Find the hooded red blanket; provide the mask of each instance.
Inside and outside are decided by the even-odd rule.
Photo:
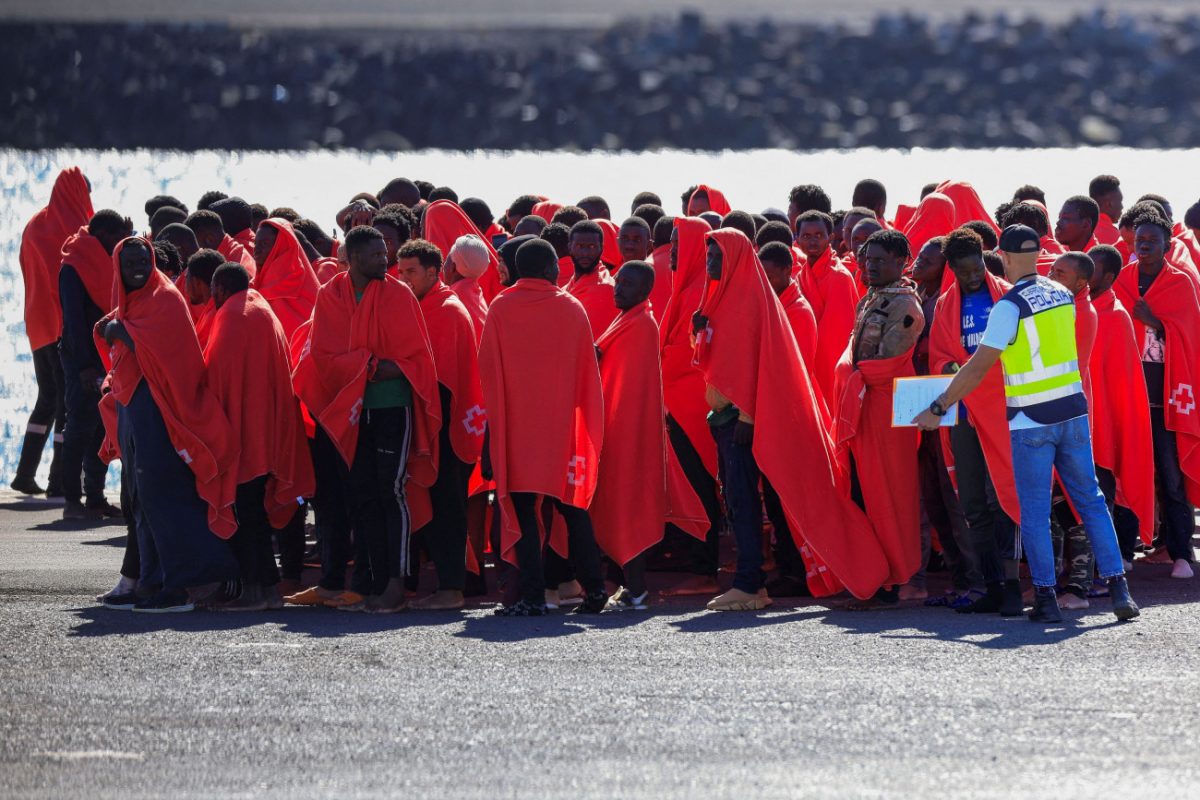
[[[408,286],[390,277],[369,282],[358,302],[349,271],[338,274],[319,291],[307,344],[291,376],[297,396],[326,431],[346,464],[354,464],[365,386],[377,360],[395,361],[412,386],[413,399],[412,428],[408,461],[408,498],[414,531],[429,522],[431,515],[427,491],[437,477],[438,435],[442,421],[436,369],[425,323],[416,297]]]
[[[121,279],[118,265],[121,251],[132,241],[146,241],[130,237],[119,244],[112,257],[114,279],[110,290],[116,298],[115,318],[121,321],[135,343],[133,353],[119,340],[112,347],[111,391],[101,402],[110,406],[104,417],[115,419],[115,403],[128,404],[140,382],[144,379],[164,420],[171,443],[195,476],[198,496],[208,505],[208,525],[219,538],[229,538],[237,529],[233,508],[236,492],[239,443],[215,394],[208,385],[204,359],[190,319],[187,302],[164,274],[152,265],[147,284],[133,293],[127,292]]]
[[[320,285],[313,270],[294,233],[291,223],[283,219],[271,218],[261,224],[273,226],[278,231],[276,240],[262,267],[254,278],[252,285],[268,303],[283,327],[284,335],[289,341],[296,329],[312,315]]]
[[[452,290],[440,281],[419,301],[430,339],[438,381],[451,392],[450,418],[442,422],[449,427],[449,438],[456,457],[464,463],[473,464],[479,459],[486,427],[486,420],[479,378],[476,336],[470,315]]]
[[[101,311],[107,312],[113,308],[115,303],[114,284],[114,257],[108,253],[98,239],[89,234],[86,227],[82,227],[63,243],[60,263],[72,265],[82,282],[89,297]],[[57,287],[57,271],[54,283]]]
[[[604,219],[593,220],[601,227],[603,234],[603,243],[601,259],[603,265],[607,266],[608,270],[614,272],[622,265],[622,259],[618,242],[619,226],[610,220]]]
[[[55,182],[48,204],[34,215],[24,229],[20,245],[19,258],[25,289],[25,327],[32,351],[51,344],[60,338],[63,329],[58,289],[58,272],[63,259],[63,246],[68,237],[87,224],[93,214],[89,190],[85,177],[77,166],[62,170]]]
[[[705,380],[755,421],[752,451],[760,470],[777,492],[798,547],[807,546],[857,598],[870,598],[889,576],[888,564],[867,518],[851,500],[844,474],[838,469],[833,444],[819,410],[817,397],[784,315],[749,240],[739,231],[724,229],[707,234],[722,249],[723,265],[720,281],[710,282],[700,310],[709,320],[709,328],[697,336],[696,358]],[[826,594],[829,590],[809,584],[815,593]],[[820,581],[820,567],[808,571]]]
[[[811,367],[821,396],[828,399],[832,410],[834,395],[834,370],[850,339],[855,320],[855,310],[859,297],[855,278],[841,266],[828,247],[823,255],[814,263],[806,264],[799,273],[798,282],[800,290],[810,305],[816,319],[818,333],[816,354]]]
[[[237,485],[264,475],[269,476],[264,504],[273,527],[282,528],[293,518],[299,498],[310,497],[315,493],[315,477],[299,405],[291,387],[289,347],[281,325],[262,296],[252,289],[231,296],[213,316],[211,335],[204,354],[210,388],[217,397],[230,424],[233,440],[241,444],[235,473]]]
[[[955,205],[955,215],[954,228],[959,227],[967,222],[978,220],[984,221],[999,234],[1000,230],[983,204],[976,191],[971,184],[963,181],[947,181],[937,187],[937,192],[947,196]]]
[[[217,249],[227,260],[239,263],[246,269],[253,281],[257,272],[257,265],[253,256],[253,251],[226,233]]]
[[[709,209],[723,217],[732,211],[732,207],[722,192],[708,185],[701,184],[693,191],[688,204],[688,215],[697,216],[703,209],[692,209],[693,202],[698,194],[705,194],[708,199]]]
[[[603,264],[599,264],[592,273],[581,276],[573,276],[563,289],[581,302],[588,317],[594,339],[599,338],[617,316],[618,311],[614,303],[615,280]]]
[[[463,235],[472,234],[480,238],[487,248],[489,255],[489,263],[483,274],[477,279],[484,298],[489,303],[502,289],[498,267],[500,258],[488,237],[484,237],[460,206],[449,200],[439,200],[431,204],[425,209],[422,219],[424,238],[437,246],[445,258],[455,243]]]
[[[1194,281],[1182,270],[1166,262],[1144,298],[1165,329],[1165,365],[1164,406],[1166,427],[1176,433],[1180,465],[1184,474],[1189,501],[1194,505],[1200,505],[1200,416],[1196,393],[1200,388],[1200,305]],[[1117,298],[1130,310],[1141,297],[1138,288],[1138,265],[1134,262],[1123,269],[1114,285]],[[1132,318],[1135,337],[1140,352],[1145,336],[1145,327],[1137,318]]]
[[[655,282],[649,298],[651,314],[658,323],[664,319],[665,312],[671,297],[673,278],[673,274],[670,269],[670,245],[663,245],[652,252],[649,261],[655,272]]]
[[[1092,383],[1090,405],[1095,464],[1114,473],[1117,485],[1117,503],[1132,510],[1138,519],[1143,542],[1150,546],[1154,534],[1155,477],[1149,404],[1141,361],[1141,352],[1135,337],[1132,318],[1111,289],[1091,301],[1098,318],[1097,333],[1090,360],[1090,373],[1103,378]]]
[[[604,439],[603,400],[591,329],[581,304],[548,281],[521,278],[492,303],[480,345],[479,370],[490,427],[489,450],[501,515],[501,557],[516,564],[515,546],[521,535],[510,496],[514,492],[528,492],[553,497],[578,508],[589,508],[596,488],[599,458]]]
[[[619,315],[596,342],[601,354],[599,365],[604,405],[604,425],[608,433],[600,460],[597,486],[590,510],[597,541],[605,553],[622,566],[663,539],[666,522],[671,522],[702,541],[709,525],[703,505],[683,475],[667,441],[658,350],[658,329],[645,302]]]
[[[947,196],[938,192],[933,192],[922,199],[906,226],[902,231],[910,243],[912,252],[918,254],[929,240],[947,234],[956,227],[955,221],[957,216],[954,202]]]

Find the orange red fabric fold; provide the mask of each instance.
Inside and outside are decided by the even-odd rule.
[[[673,277],[670,267],[670,245],[664,245],[654,249],[650,256],[649,261],[655,272],[655,282],[649,298],[651,312],[657,323],[664,319],[665,311],[671,297]]]
[[[502,289],[498,267],[500,258],[490,240],[482,235],[459,205],[449,200],[438,200],[426,207],[422,220],[424,238],[437,246],[445,259],[460,236],[470,234],[480,238],[488,249],[489,263],[483,274],[477,279],[484,298],[489,303]]]
[[[603,234],[603,244],[601,258],[602,265],[607,265],[609,270],[615,272],[623,263],[618,242],[619,226],[610,220],[604,219],[593,220],[601,227]]]
[[[456,457],[464,463],[474,464],[480,457],[487,420],[479,379],[476,335],[470,315],[453,291],[439,280],[420,301],[435,363],[438,382],[447,388],[451,395],[450,418],[442,422],[449,427],[449,438]]]
[[[573,276],[563,289],[581,303],[588,317],[594,339],[599,338],[616,317],[618,312],[614,303],[615,280],[603,264],[599,264],[593,272],[580,276]]]
[[[955,212],[954,229],[969,221],[978,220],[984,221],[999,234],[1000,230],[983,204],[976,191],[970,183],[963,181],[948,181],[939,185],[936,191],[949,198],[955,206]]]
[[[1121,240],[1119,229],[1112,219],[1105,212],[1100,212],[1098,221],[1093,234],[1097,241],[1101,244],[1114,245]]]
[[[531,215],[540,217],[548,223],[552,221],[553,217],[563,206],[562,204],[547,200],[536,203],[531,212]]]
[[[253,278],[252,285],[268,303],[283,327],[284,335],[289,341],[297,328],[311,317],[320,285],[309,261],[300,245],[290,222],[284,219],[272,218],[261,223],[276,228],[277,238],[262,267]]]
[[[692,210],[692,204],[698,194],[705,194],[708,199],[709,210],[713,211],[723,217],[733,209],[723,193],[715,188],[705,184],[699,184],[689,199],[689,207],[688,212],[690,216],[694,216],[701,212]]]
[[[228,234],[226,234],[216,250],[229,261],[239,263],[246,269],[253,281],[257,272],[257,265],[253,256],[252,244],[249,248]]]
[[[902,231],[909,241],[913,254],[918,254],[928,241],[934,238],[945,235],[956,227],[956,211],[954,202],[947,196],[939,192],[933,192],[922,199]]]
[[[810,371],[816,357],[818,332],[816,319],[811,306],[801,293],[797,283],[793,280],[778,298],[781,304],[797,342],[798,347],[806,368]]]
[[[114,307],[116,298],[113,287],[115,270],[113,256],[106,252],[99,240],[88,233],[86,226],[66,239],[62,246],[60,265],[68,264],[74,268],[92,302],[106,313]],[[54,282],[57,288],[57,271]]]
[[[461,278],[449,287],[458,298],[470,316],[474,330],[476,344],[481,337],[488,309],[488,305],[477,280],[468,278]]]
[[[816,262],[807,264],[801,269],[797,280],[801,292],[809,303],[816,319],[818,333],[816,354],[811,368],[821,396],[827,399],[832,409],[835,398],[834,375],[836,366],[848,344],[853,330],[859,294],[855,278],[843,268],[834,256],[831,247],[827,249]]]

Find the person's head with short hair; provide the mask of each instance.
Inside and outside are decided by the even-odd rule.
[[[769,221],[757,231],[754,239],[756,247],[761,250],[767,244],[772,242],[781,243],[790,249],[793,239],[790,227],[785,222]]]
[[[772,207],[762,210],[761,215],[766,222],[780,222],[791,227],[786,212],[776,208]]]
[[[809,211],[816,211],[829,215],[832,210],[832,203],[827,193],[819,186],[811,184],[794,186],[789,193],[789,204],[787,212],[790,224],[794,227],[798,217]]]
[[[530,235],[540,235],[549,224],[543,217],[534,214],[530,214],[521,219],[516,225],[513,230],[513,236]],[[566,226],[559,223],[560,226],[567,230]]]
[[[300,213],[293,208],[284,206],[286,207],[277,207],[269,212],[268,218],[274,218],[283,219],[294,224],[297,220],[301,219]]]
[[[570,253],[570,229],[560,223],[553,223],[548,225],[543,225],[537,236],[545,241],[549,242],[555,249],[560,258],[567,257]]]
[[[1147,210],[1132,221],[1134,236],[1132,248],[1140,271],[1145,274],[1156,274],[1163,266],[1171,238],[1172,227],[1170,221],[1161,215]]]
[[[252,223],[252,216],[249,204],[243,199],[239,197],[230,197],[213,203],[209,209],[220,216],[226,233],[232,236],[249,229]]]
[[[936,191],[940,183],[938,182],[931,182],[924,185],[921,189],[919,199],[923,200],[926,197]]]
[[[438,283],[443,263],[443,256],[439,248],[433,243],[423,239],[412,239],[404,244],[398,252],[397,265],[399,279],[409,285],[418,299],[422,299]]]
[[[406,178],[400,177],[391,180],[378,192],[377,196],[376,208],[391,203],[398,203],[413,208],[422,200],[422,194],[416,183]]]
[[[635,261],[642,262],[651,254],[653,247],[650,226],[641,218],[634,216],[626,219],[622,224],[618,233],[618,246],[621,256],[622,264]]]
[[[133,235],[133,228],[132,221],[111,209],[102,209],[94,214],[88,223],[87,230],[89,234],[97,239],[108,254],[112,255],[117,245],[123,240]]]
[[[925,243],[916,254],[913,263],[911,273],[912,280],[917,283],[923,296],[928,297],[939,293],[947,262],[943,249],[947,237],[934,237]]]
[[[226,302],[237,295],[248,291],[251,281],[249,273],[240,263],[227,261],[222,264],[213,272],[209,283],[211,295],[216,309],[220,309]]]
[[[643,219],[652,231],[659,220],[667,215],[661,206],[654,204],[643,204],[634,209],[632,216]]]
[[[1124,260],[1120,252],[1114,247],[1110,245],[1096,245],[1087,252],[1095,267],[1092,278],[1089,282],[1090,295],[1093,300],[1111,289],[1124,266]]]
[[[1200,201],[1189,207],[1185,212],[1183,221],[1186,228],[1196,233],[1200,233]]]
[[[200,248],[217,249],[223,241],[225,234],[224,226],[220,216],[209,210],[201,210],[192,213],[183,223],[194,232]]]
[[[855,254],[855,258],[868,238],[876,232],[884,229],[877,219],[873,217],[864,217],[850,229],[847,247],[847,251]]]
[[[631,212],[633,216],[638,216],[637,209],[644,205],[650,205],[662,208],[662,201],[660,196],[653,192],[647,191],[643,191],[636,194],[631,203]],[[653,225],[653,222],[647,220],[648,224]]]
[[[491,260],[490,251],[482,238],[473,234],[465,234],[457,238],[446,257],[443,267],[444,281],[450,285],[460,279],[478,280],[485,272]]]
[[[1030,184],[1026,184],[1017,188],[1014,192],[1013,197],[1013,201],[1018,203],[1029,200],[1034,200],[1046,206],[1046,200],[1044,191],[1039,187]]]
[[[782,294],[792,281],[793,253],[789,245],[777,240],[770,240],[762,244],[758,252],[759,259],[762,265],[769,284],[777,296]]]
[[[689,216],[689,206],[691,198],[697,189],[699,185],[691,185],[680,195],[682,216]]]
[[[600,263],[603,246],[603,230],[596,222],[589,220],[581,220],[572,225],[569,236],[569,253],[574,264],[575,275],[581,275],[590,274],[596,271]]]
[[[1152,193],[1142,195],[1135,204],[1146,202],[1155,202],[1160,206],[1168,223],[1173,224],[1174,219],[1172,206],[1167,198],[1161,195]]]
[[[389,266],[387,247],[382,233],[372,226],[360,225],[347,232],[343,246],[346,252],[349,277],[356,289],[363,290],[372,280],[384,280]]]
[[[210,209],[211,205],[221,200],[226,199],[229,195],[223,191],[217,190],[211,190],[204,193],[199,199],[197,203],[197,211],[201,211]]]
[[[994,250],[998,243],[998,236],[990,224],[982,220],[973,220],[963,223],[962,227],[972,230],[979,236],[983,243],[984,250]]]
[[[132,293],[144,287],[149,280],[154,269],[153,262],[153,251],[151,245],[143,239],[126,237],[117,243],[123,243],[118,259],[118,267],[121,281],[127,291]]]
[[[269,211],[265,205],[260,203],[254,203],[250,205],[252,218],[252,229],[256,230],[261,223],[271,216]]]
[[[719,228],[730,228],[742,232],[753,243],[757,230],[753,217],[748,213],[744,211],[732,210],[722,218]]]
[[[847,211],[840,209],[832,212],[830,216],[833,222],[833,228],[830,239],[830,245],[835,254],[841,254],[843,247],[843,227]]]
[[[829,248],[834,226],[833,220],[829,214],[815,210],[808,210],[796,217],[794,223],[796,231],[796,244],[807,257],[810,264],[816,262],[825,252]]]
[[[177,248],[172,244],[166,241],[152,241],[154,251],[156,268],[173,281],[182,273],[184,265]]]
[[[515,254],[515,267],[518,280],[526,279],[545,280],[551,283],[556,283],[558,276],[558,257],[552,246],[546,241],[534,238],[520,245]],[[598,254],[596,260],[599,264]]]
[[[997,250],[1004,264],[1006,279],[1013,284],[1036,275],[1037,260],[1041,251],[1041,233],[1030,226],[1018,223],[1009,223],[1003,230],[1000,237]]]
[[[477,229],[481,235],[485,235],[492,224],[492,211],[486,202],[480,198],[470,197],[461,200],[460,207],[468,218]]]
[[[616,285],[614,289],[614,303],[619,310],[626,311],[633,308],[647,300],[653,288],[655,280],[655,272],[652,266],[643,260],[636,260],[625,261],[615,276]]]
[[[578,222],[589,220],[589,218],[586,212],[582,209],[576,206],[564,206],[554,213],[551,220],[552,223],[560,223],[571,229]]]
[[[1099,207],[1092,198],[1080,194],[1069,198],[1065,201],[1059,213],[1055,228],[1055,236],[1058,241],[1072,250],[1082,250],[1091,239],[1099,220]]]
[[[156,239],[163,228],[170,224],[174,223],[183,224],[188,216],[186,212],[174,206],[164,206],[157,209],[150,218],[150,232],[151,238]]]
[[[381,211],[373,218],[371,226],[380,232],[384,239],[387,250],[389,267],[395,264],[401,247],[412,239],[412,232],[406,219],[397,213],[390,213]]]
[[[882,230],[871,235],[864,244],[860,255],[862,272],[867,286],[880,288],[896,283],[902,277],[911,255],[909,242],[905,236],[898,231]]]
[[[1050,233],[1048,217],[1042,208],[1029,202],[1020,201],[1009,204],[1003,204],[997,209],[996,220],[1001,229],[1016,225],[1021,225],[1034,229],[1042,238]]]
[[[457,192],[450,187],[446,186],[439,186],[431,190],[426,198],[428,203],[432,203],[441,200],[447,200],[457,204],[459,199]]]
[[[1123,196],[1120,186],[1120,180],[1114,175],[1100,175],[1092,179],[1089,185],[1088,194],[1098,205],[1101,212],[1108,216],[1114,222],[1120,219],[1123,212]]]
[[[377,196],[369,192],[359,192],[350,199],[351,203],[361,202],[366,204],[377,210],[381,209],[384,204],[379,200]]]
[[[186,217],[188,209],[184,202],[171,195],[159,194],[147,200],[144,205],[144,209],[148,220],[152,222],[154,216],[157,211],[163,208],[168,207],[179,210]]]
[[[855,252],[852,245],[852,233],[856,225],[864,219],[877,219],[877,215],[872,209],[862,206],[856,206],[845,211],[840,228],[842,246],[840,252]]]
[[[858,182],[853,191],[852,198],[852,206],[866,208],[873,211],[877,219],[883,218],[886,212],[887,198],[886,188],[878,179],[868,178]]]
[[[1166,221],[1169,226],[1170,221],[1161,205],[1155,200],[1137,202],[1125,210],[1117,222],[1119,235],[1128,247],[1133,251],[1135,231],[1135,221],[1142,216],[1149,215],[1158,217]]]
[[[417,188],[420,194],[420,198],[427,202],[432,202],[431,197],[436,187],[433,183],[424,180],[414,179],[413,183]],[[415,204],[410,207],[416,207]]]
[[[508,206],[505,212],[506,223],[510,231],[515,235],[524,235],[515,233],[516,226],[526,217],[532,214],[533,208],[542,201],[539,196],[526,194],[518,197]]]
[[[960,290],[960,294],[964,296],[980,291],[984,287],[987,268],[984,256],[985,251],[983,241],[975,231],[961,226],[945,236],[941,246],[941,251],[945,264],[954,274]]]
[[[211,283],[215,271],[226,262],[226,258],[216,250],[210,249],[203,249],[198,251],[189,258],[186,263],[185,293],[190,305],[204,305],[211,297]]]
[[[497,252],[499,256],[499,261],[497,267],[501,285],[507,287],[512,286],[519,278],[516,268],[516,254],[519,248],[527,242],[539,238],[532,235],[525,234],[513,237],[501,245]],[[558,272],[556,268],[555,272],[556,280]]]
[[[1059,283],[1074,295],[1078,295],[1082,292],[1088,290],[1095,270],[1095,265],[1089,254],[1079,251],[1070,251],[1057,257],[1048,274],[1049,279]]]
[[[301,218],[292,223],[294,230],[298,236],[303,236],[315,249],[320,257],[327,258],[332,256],[334,241],[315,220]]]
[[[168,242],[174,246],[178,252],[183,265],[187,264],[193,255],[201,249],[199,238],[191,228],[181,223],[172,223],[165,226],[155,238],[162,241]]]
[[[607,220],[611,219],[611,215],[608,203],[604,198],[593,194],[582,199],[575,205],[586,213],[588,219],[603,219]]]
[[[662,247],[671,245],[671,237],[675,227],[675,217],[669,216],[663,216],[654,224],[653,231],[653,242],[656,249]]]
[[[710,210],[699,214],[699,218],[703,220],[709,225],[711,229],[716,230],[721,228],[722,220],[721,216],[715,212]]]

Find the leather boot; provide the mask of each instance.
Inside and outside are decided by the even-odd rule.
[[[1130,620],[1140,615],[1140,610],[1131,596],[1126,578],[1122,576],[1116,576],[1108,579],[1109,591],[1114,613],[1118,620],[1123,621]]]
[[[1003,596],[999,611],[1001,616],[1010,617],[1021,616],[1024,612],[1024,603],[1019,580],[1004,580],[1003,591]]]
[[[1039,587],[1035,591],[1033,606],[1028,615],[1030,622],[1061,622],[1063,618],[1057,600],[1056,594],[1053,588],[1043,588]]]

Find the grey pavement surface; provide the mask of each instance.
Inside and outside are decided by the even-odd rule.
[[[657,604],[650,613],[500,620],[478,605],[461,613],[409,613],[386,618],[297,608],[260,615],[141,615],[98,608],[92,596],[111,587],[120,563],[123,528],[66,526],[53,508],[0,498],[0,798],[273,797],[560,798],[1011,797],[1179,797],[1200,795],[1194,746],[1200,715],[1200,581],[1171,581],[1164,566],[1138,564],[1132,584],[1145,613],[1134,624],[1115,624],[1104,600],[1055,628],[918,607],[864,614],[808,602],[748,615],[707,614],[698,601]]]

